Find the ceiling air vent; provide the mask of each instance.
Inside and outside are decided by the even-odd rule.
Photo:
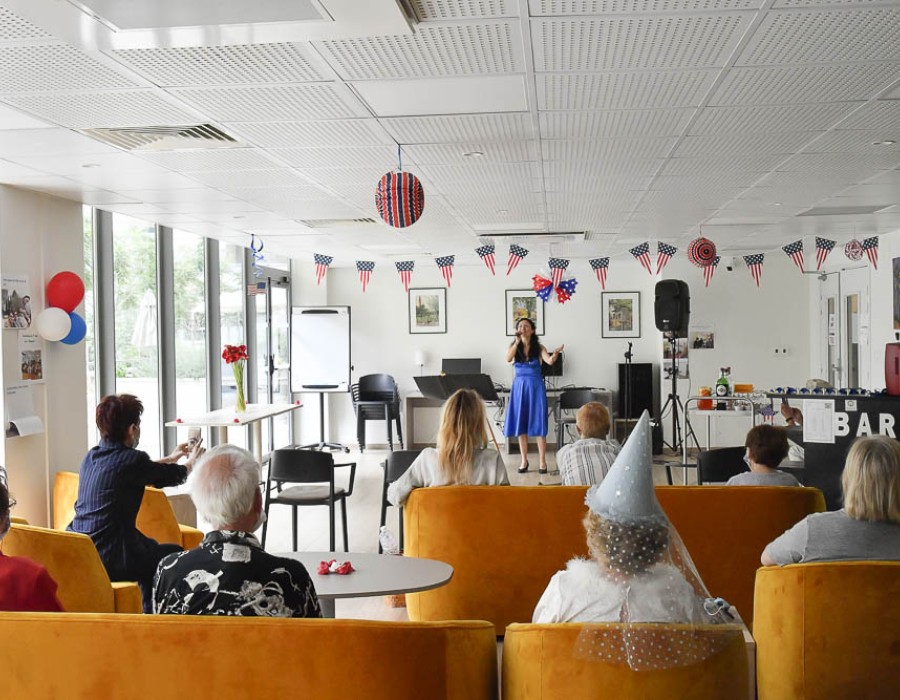
[[[486,231],[475,226],[478,237],[489,238],[499,241],[509,241],[518,239],[524,241],[544,243],[558,243],[562,242],[571,243],[584,241],[587,233],[583,231],[569,232],[523,231]]]
[[[799,213],[795,216],[824,216],[847,215],[863,215],[876,213],[893,205],[886,204],[884,205],[854,206],[820,207],[815,207]]]
[[[216,127],[208,124],[177,126],[154,126],[83,129],[81,133],[116,147],[131,151],[163,151],[232,148],[247,146]]]
[[[347,226],[368,225],[377,223],[375,219],[364,217],[365,218],[347,219],[322,219],[298,220],[298,222],[310,228],[320,229],[335,228]]]

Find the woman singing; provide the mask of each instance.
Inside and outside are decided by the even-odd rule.
[[[529,467],[527,456],[529,435],[536,437],[540,461],[539,473],[547,474],[546,453],[546,435],[548,431],[547,400],[541,370],[541,361],[553,365],[565,346],[560,346],[551,354],[539,341],[534,323],[528,318],[523,318],[516,323],[516,338],[506,351],[506,362],[515,362],[515,376],[511,390],[503,433],[508,437],[517,436],[522,460],[518,473],[527,472]]]

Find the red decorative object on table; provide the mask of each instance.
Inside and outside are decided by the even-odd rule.
[[[349,560],[338,564],[337,560],[334,559],[329,561],[321,561],[318,567],[317,573],[320,575],[330,575],[328,574],[346,575],[356,571]]]

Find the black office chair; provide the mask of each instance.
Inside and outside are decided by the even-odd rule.
[[[356,463],[335,464],[331,453],[302,449],[278,449],[271,453],[265,491],[265,512],[268,519],[269,505],[278,504],[292,506],[293,552],[298,550],[297,508],[305,506],[329,506],[330,551],[335,551],[335,503],[341,502],[344,552],[349,551],[346,506],[346,499],[353,493]],[[335,486],[334,473],[335,467],[351,467],[348,487]],[[263,525],[262,544],[265,548],[268,520]],[[301,485],[285,487],[273,494],[273,490],[291,482]]]
[[[365,431],[366,421],[375,420],[384,420],[386,424],[389,447],[393,452],[393,444],[392,421],[396,422],[397,435],[402,450],[403,442],[400,415],[400,397],[397,385],[393,377],[387,374],[374,374],[361,377],[358,383],[351,386],[353,405],[357,418],[357,434],[361,453],[366,448]]]
[[[383,528],[386,523],[386,514],[389,503],[387,499],[388,487],[405,473],[421,452],[421,450],[399,450],[391,453],[387,460],[381,464],[384,471],[382,500],[380,524]],[[399,545],[402,552],[404,544],[402,507],[400,507],[399,522]],[[382,553],[382,546],[379,539],[379,553]]]
[[[748,468],[743,459],[746,450],[745,446],[736,446],[700,451],[697,458],[698,478],[698,484],[728,481],[731,477],[745,472]]]
[[[604,395],[591,389],[570,389],[561,393],[558,402],[556,426],[557,434],[557,450],[564,445],[565,433],[565,428],[570,425],[574,425],[576,421],[575,412],[585,404],[594,401],[603,403]],[[563,411],[571,412],[565,415]]]

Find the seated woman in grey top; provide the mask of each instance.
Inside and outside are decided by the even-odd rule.
[[[732,477],[726,484],[732,486],[800,486],[799,482],[791,475],[775,468],[788,456],[789,448],[787,438],[782,429],[769,425],[759,425],[750,430],[745,438],[746,453],[744,459],[750,470]]]
[[[849,450],[842,478],[842,486],[845,507],[841,511],[811,514],[766,546],[761,558],[762,565],[781,565],[804,562],[846,560],[900,560],[900,443],[884,435],[857,439]]]

